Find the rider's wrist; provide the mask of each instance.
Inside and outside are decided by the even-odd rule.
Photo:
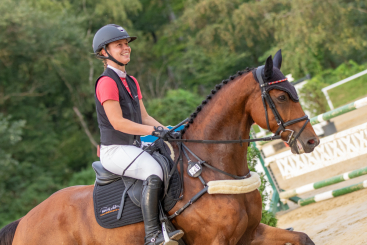
[[[153,135],[153,133],[155,130],[154,126],[149,126],[150,128],[149,129],[149,133],[150,131],[149,135]]]

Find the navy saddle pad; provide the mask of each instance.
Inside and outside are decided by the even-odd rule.
[[[117,215],[118,213],[122,195],[125,189],[125,185],[121,178],[107,185],[102,186],[95,184],[93,195],[94,202],[94,206],[96,219],[99,225],[105,228],[114,228],[136,223],[144,221],[142,215],[141,208],[133,203],[128,195],[126,195],[125,200],[122,216],[120,220],[117,220]]]
[[[140,198],[142,186],[142,180],[135,180],[131,178],[127,178],[130,181],[135,181],[135,183],[129,190],[125,196],[125,200],[121,219],[117,219],[118,212],[120,208],[121,199],[125,188],[126,178],[125,183],[120,176],[109,172],[103,168],[100,162],[94,162],[92,165],[97,175],[96,181],[93,194],[93,198],[95,214],[96,219],[99,225],[105,228],[115,228],[135,223],[142,222],[143,218],[140,206]],[[167,212],[173,208],[176,203],[181,191],[180,186],[181,188],[180,176],[176,171],[169,180],[169,185],[167,194],[161,202],[164,210]],[[162,166],[161,162],[165,160],[165,165],[173,165],[168,159],[159,154],[153,154],[153,156]],[[172,166],[168,169],[164,169],[164,173],[171,170]]]

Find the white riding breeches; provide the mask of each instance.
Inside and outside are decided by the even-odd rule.
[[[157,175],[163,181],[163,173],[161,167],[157,161],[149,154],[141,149],[135,146],[129,145],[107,145],[109,146],[102,145],[100,151],[100,159],[102,164],[105,169],[117,175],[121,175],[127,166],[141,153],[142,153],[126,171],[124,176],[130,177],[138,179],[145,180],[151,175]]]

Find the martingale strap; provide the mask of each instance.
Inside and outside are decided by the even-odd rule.
[[[188,161],[188,162],[192,162],[189,156],[186,151],[186,150],[194,157],[198,160],[198,164],[203,165],[215,171],[217,171],[221,173],[231,177],[235,179],[246,179],[252,176],[250,170],[249,173],[244,176],[239,176],[231,174],[219,169],[212,166],[208,164],[191,151],[188,147],[187,147],[182,142],[180,147],[182,147],[180,156],[178,157],[182,160],[182,154],[184,154]],[[173,214],[167,218],[170,220],[181,214],[182,212],[195,202],[203,195],[208,192],[209,187],[205,181],[202,177],[200,172],[200,175],[196,177],[198,177],[202,183],[204,187],[204,188],[200,191],[193,197],[182,207]],[[183,166],[180,166],[181,170],[181,173],[183,173]],[[183,196],[182,194],[181,197]]]
[[[243,176],[239,176],[231,174],[219,169],[212,166],[207,163],[199,158],[199,157],[190,150],[186,145],[182,144],[184,148],[183,153],[184,151],[185,157],[189,160],[187,161],[191,161],[191,160],[187,154],[185,150],[186,150],[193,156],[198,160],[198,164],[203,165],[213,170],[221,173],[231,177],[235,179],[245,179],[251,176],[250,171],[247,175]]]
[[[173,214],[168,217],[169,221],[170,220],[181,214],[183,211],[195,202],[203,195],[206,193],[209,187],[207,186],[205,186],[205,187],[192,198],[191,198],[189,202],[188,202],[182,207]]]

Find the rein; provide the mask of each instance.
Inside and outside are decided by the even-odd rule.
[[[241,138],[238,140],[200,140],[182,139],[168,139],[168,141],[173,142],[171,141],[178,142],[187,142],[194,143],[213,144],[225,144],[240,143],[242,146],[242,143],[254,142],[259,141],[270,141],[278,139],[282,139],[280,135],[273,135],[273,136],[261,138],[249,139],[241,139]]]
[[[202,140],[182,139],[178,139],[168,138],[168,141],[171,142],[181,142],[194,143],[213,144],[225,144],[240,143],[242,146],[242,143],[246,143],[260,141],[273,141],[271,140],[281,139],[281,136],[279,135],[272,135],[272,136],[260,138],[248,139],[242,139],[240,136],[238,140]],[[189,121],[189,119],[187,118],[181,122],[171,129],[168,131],[171,132],[173,131],[182,125]]]

